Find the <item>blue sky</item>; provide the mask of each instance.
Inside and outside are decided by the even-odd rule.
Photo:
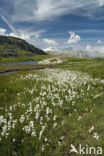
[[[26,40],[36,46],[43,49],[51,48],[60,50],[67,49],[71,47],[73,47],[73,49],[85,49],[89,51],[94,50],[100,50],[103,54],[104,52],[104,0],[48,0],[0,0],[0,34],[3,35],[7,35],[19,37]]]

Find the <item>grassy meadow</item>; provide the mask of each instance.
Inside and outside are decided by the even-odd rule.
[[[13,67],[0,65],[0,71],[13,70],[20,68],[22,69],[18,72],[13,74],[7,75],[0,75],[0,156],[69,156],[76,156],[76,153],[70,153],[70,145],[73,144],[77,148],[81,144],[84,146],[88,145],[95,148],[100,147],[104,148],[104,59],[99,58],[91,59],[83,59],[62,57],[62,58],[67,60],[61,64],[52,66],[48,65],[24,66],[19,67],[15,66]],[[45,58],[37,56],[37,60],[42,60],[50,56],[44,56]],[[39,69],[43,67],[45,69]]]
[[[1,63],[5,62],[3,63],[8,62],[18,62],[25,61],[23,62],[27,61],[32,60],[30,59],[37,61],[39,61],[52,57],[52,55],[41,55],[27,56],[23,55],[28,52],[27,51],[23,51],[21,52],[22,54],[21,55],[23,56],[13,57],[0,57],[0,63]],[[30,53],[29,51],[28,53]]]

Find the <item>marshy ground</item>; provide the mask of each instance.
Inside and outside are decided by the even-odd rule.
[[[97,58],[95,59],[88,59],[66,58],[61,58],[68,60],[60,64],[52,65],[20,66],[13,66],[15,67],[7,66],[2,66],[1,64],[0,70],[2,71],[20,69],[18,73],[7,75],[1,75],[0,78],[0,145],[0,155],[3,156],[7,155],[8,156],[14,155],[15,156],[65,156],[69,155],[70,147],[71,143],[77,147],[80,143],[84,146],[88,145],[96,148],[97,146],[104,147],[104,59]],[[39,68],[42,67],[46,69],[34,70],[29,69],[36,69],[37,66]],[[77,154],[71,153],[70,155],[75,156]]]

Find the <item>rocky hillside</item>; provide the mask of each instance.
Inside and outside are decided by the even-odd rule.
[[[26,41],[19,38],[7,36],[1,36],[0,34],[0,57],[8,57],[12,56],[10,57],[14,56],[13,57],[24,55],[28,56],[37,55],[45,55],[46,53],[42,50],[38,48],[37,48],[34,46],[26,42]]]

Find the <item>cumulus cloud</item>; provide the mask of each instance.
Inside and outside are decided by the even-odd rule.
[[[11,32],[12,33],[7,33],[7,30],[3,28],[0,28],[0,35],[9,36],[15,37],[27,40],[31,39],[29,38],[31,37],[27,34],[21,33],[20,35],[20,32],[17,36],[17,33]]]
[[[41,34],[45,32],[44,30],[35,31],[25,30],[17,30],[16,33],[14,32],[7,33],[7,30],[3,28],[0,28],[0,35],[9,36],[20,38],[24,40],[30,41],[31,42],[32,40],[32,43],[34,39],[34,42],[36,38],[37,40],[41,35]]]
[[[98,45],[99,44],[100,44],[104,43],[100,40],[97,40]]]
[[[6,36],[10,36],[20,38],[24,40],[30,40],[31,38],[32,37],[28,34],[23,34],[25,33],[18,34],[18,35],[14,33],[9,33],[11,34],[6,34]]]
[[[55,40],[47,39],[49,38],[44,38],[43,40],[44,42],[49,44],[50,45],[58,45],[58,44]]]
[[[81,40],[80,36],[76,34],[73,32],[69,32],[70,36],[69,40],[68,41],[69,44],[77,43]]]
[[[0,28],[0,35],[5,35],[6,31],[6,29],[2,28]]]
[[[47,52],[50,51],[57,51],[57,48],[55,47],[50,47],[43,49],[43,50]]]

